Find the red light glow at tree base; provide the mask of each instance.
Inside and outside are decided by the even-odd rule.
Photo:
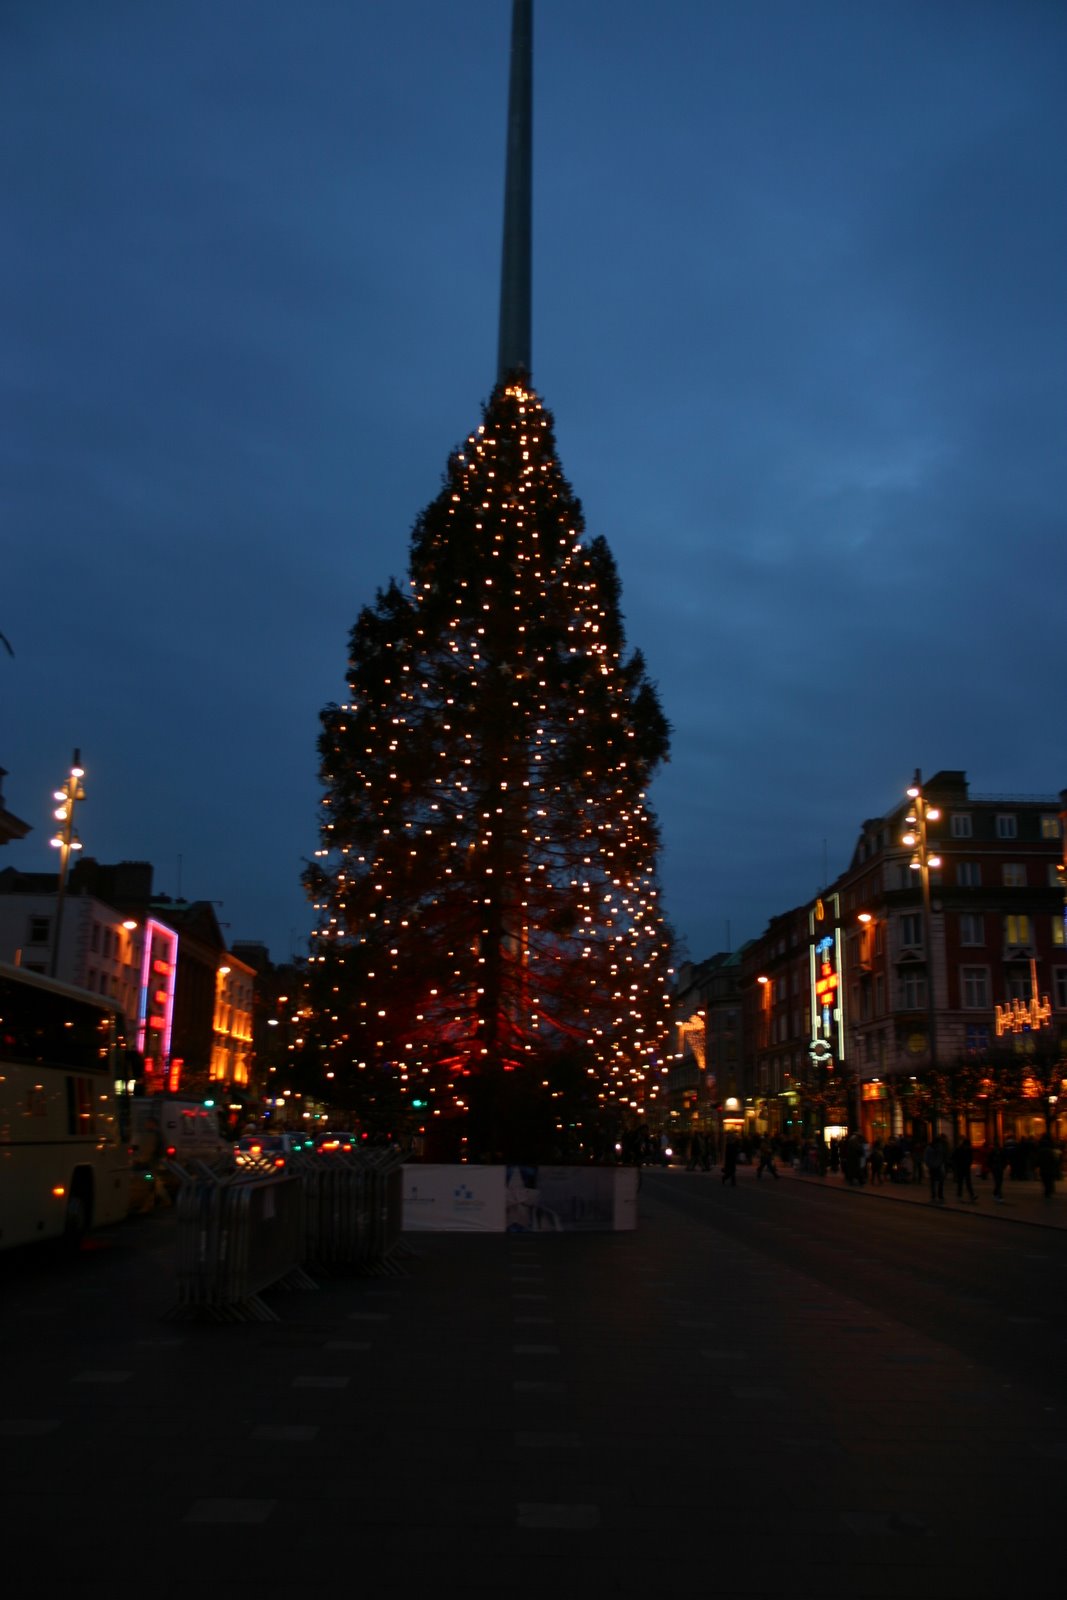
[[[584,1081],[579,1103],[598,1113],[641,1103],[647,1073],[668,1039],[670,935],[660,912],[657,881],[658,827],[645,798],[650,777],[669,751],[669,729],[639,653],[626,654],[617,571],[604,539],[584,540],[580,507],[558,465],[550,417],[535,394],[517,378],[496,387],[481,425],[450,458],[445,488],[415,523],[406,594],[393,581],[360,616],[351,634],[348,703],[324,710],[319,745],[324,794],[320,848],[304,880],[320,916],[309,971],[303,1058],[348,1093],[388,1072],[405,1102],[427,1100],[419,1122],[474,1114],[475,1103],[491,1103],[486,1138],[505,1101],[530,1109],[531,1084],[550,1112],[574,1110],[576,1062]],[[566,1090],[555,1085],[554,1063],[566,1061]]]

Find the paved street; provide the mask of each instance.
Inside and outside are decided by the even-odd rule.
[[[271,1295],[278,1323],[203,1325],[174,1321],[174,1213],[126,1223],[73,1262],[25,1257],[0,1262],[5,1380],[0,1402],[5,1550],[31,1551],[41,1593],[203,1599],[219,1595],[329,1594],[343,1587],[387,1595],[692,1593],[1000,1600],[1029,1579],[1062,1582],[1058,1534],[1067,1464],[1067,1239],[1059,1197],[1026,1223],[991,1207],[940,1208],[791,1175],[723,1188],[716,1173],[645,1172],[635,1235],[481,1237],[410,1235],[403,1273]]]

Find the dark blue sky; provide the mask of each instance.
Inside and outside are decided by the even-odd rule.
[[[1066,782],[1062,640],[1067,579],[1067,12],[1053,1],[535,0],[534,384],[554,413],[563,469],[618,560],[630,643],[642,647],[674,730],[673,758],[651,793],[663,827],[665,907],[695,958],[750,936],[846,865],[861,821],[894,805],[914,768],[963,767],[976,793],[1055,794]],[[218,901],[229,938],[264,938],[277,959],[302,948],[309,924],[298,873],[317,843],[316,715],[343,692],[348,628],[379,586],[405,575],[410,526],[438,489],[448,453],[478,421],[495,372],[509,12],[507,0],[96,0],[8,0],[0,11],[2,630],[17,654],[0,657],[7,804],[36,828],[3,864],[52,867],[50,795],[80,745],[89,795],[79,820],[87,855],[153,860],[160,890]]]

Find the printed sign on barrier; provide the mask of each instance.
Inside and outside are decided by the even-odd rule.
[[[503,1232],[505,1225],[505,1169],[501,1166],[410,1164],[403,1167],[403,1226],[406,1231],[442,1231]]]
[[[405,1231],[531,1232],[618,1231],[636,1228],[638,1175],[635,1169],[524,1165],[494,1166],[407,1163],[403,1168],[403,1227]]]

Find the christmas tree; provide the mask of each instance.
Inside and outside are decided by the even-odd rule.
[[[581,509],[559,466],[551,418],[520,369],[498,381],[478,428],[449,460],[444,487],[413,528],[406,591],[393,582],[360,616],[351,634],[348,701],[325,709],[319,746],[324,787],[321,845],[305,879],[319,914],[312,952],[305,1059],[317,1059],[328,1099],[365,1112],[368,1104],[409,1107],[408,1126],[455,1133],[454,1152],[528,1159],[565,1152],[568,1126],[581,1123],[585,1148],[607,1112],[636,1108],[667,1031],[669,936],[657,899],[658,828],[646,798],[650,777],[668,754],[669,729],[639,652],[627,653],[615,564],[603,538],[585,540]]]

